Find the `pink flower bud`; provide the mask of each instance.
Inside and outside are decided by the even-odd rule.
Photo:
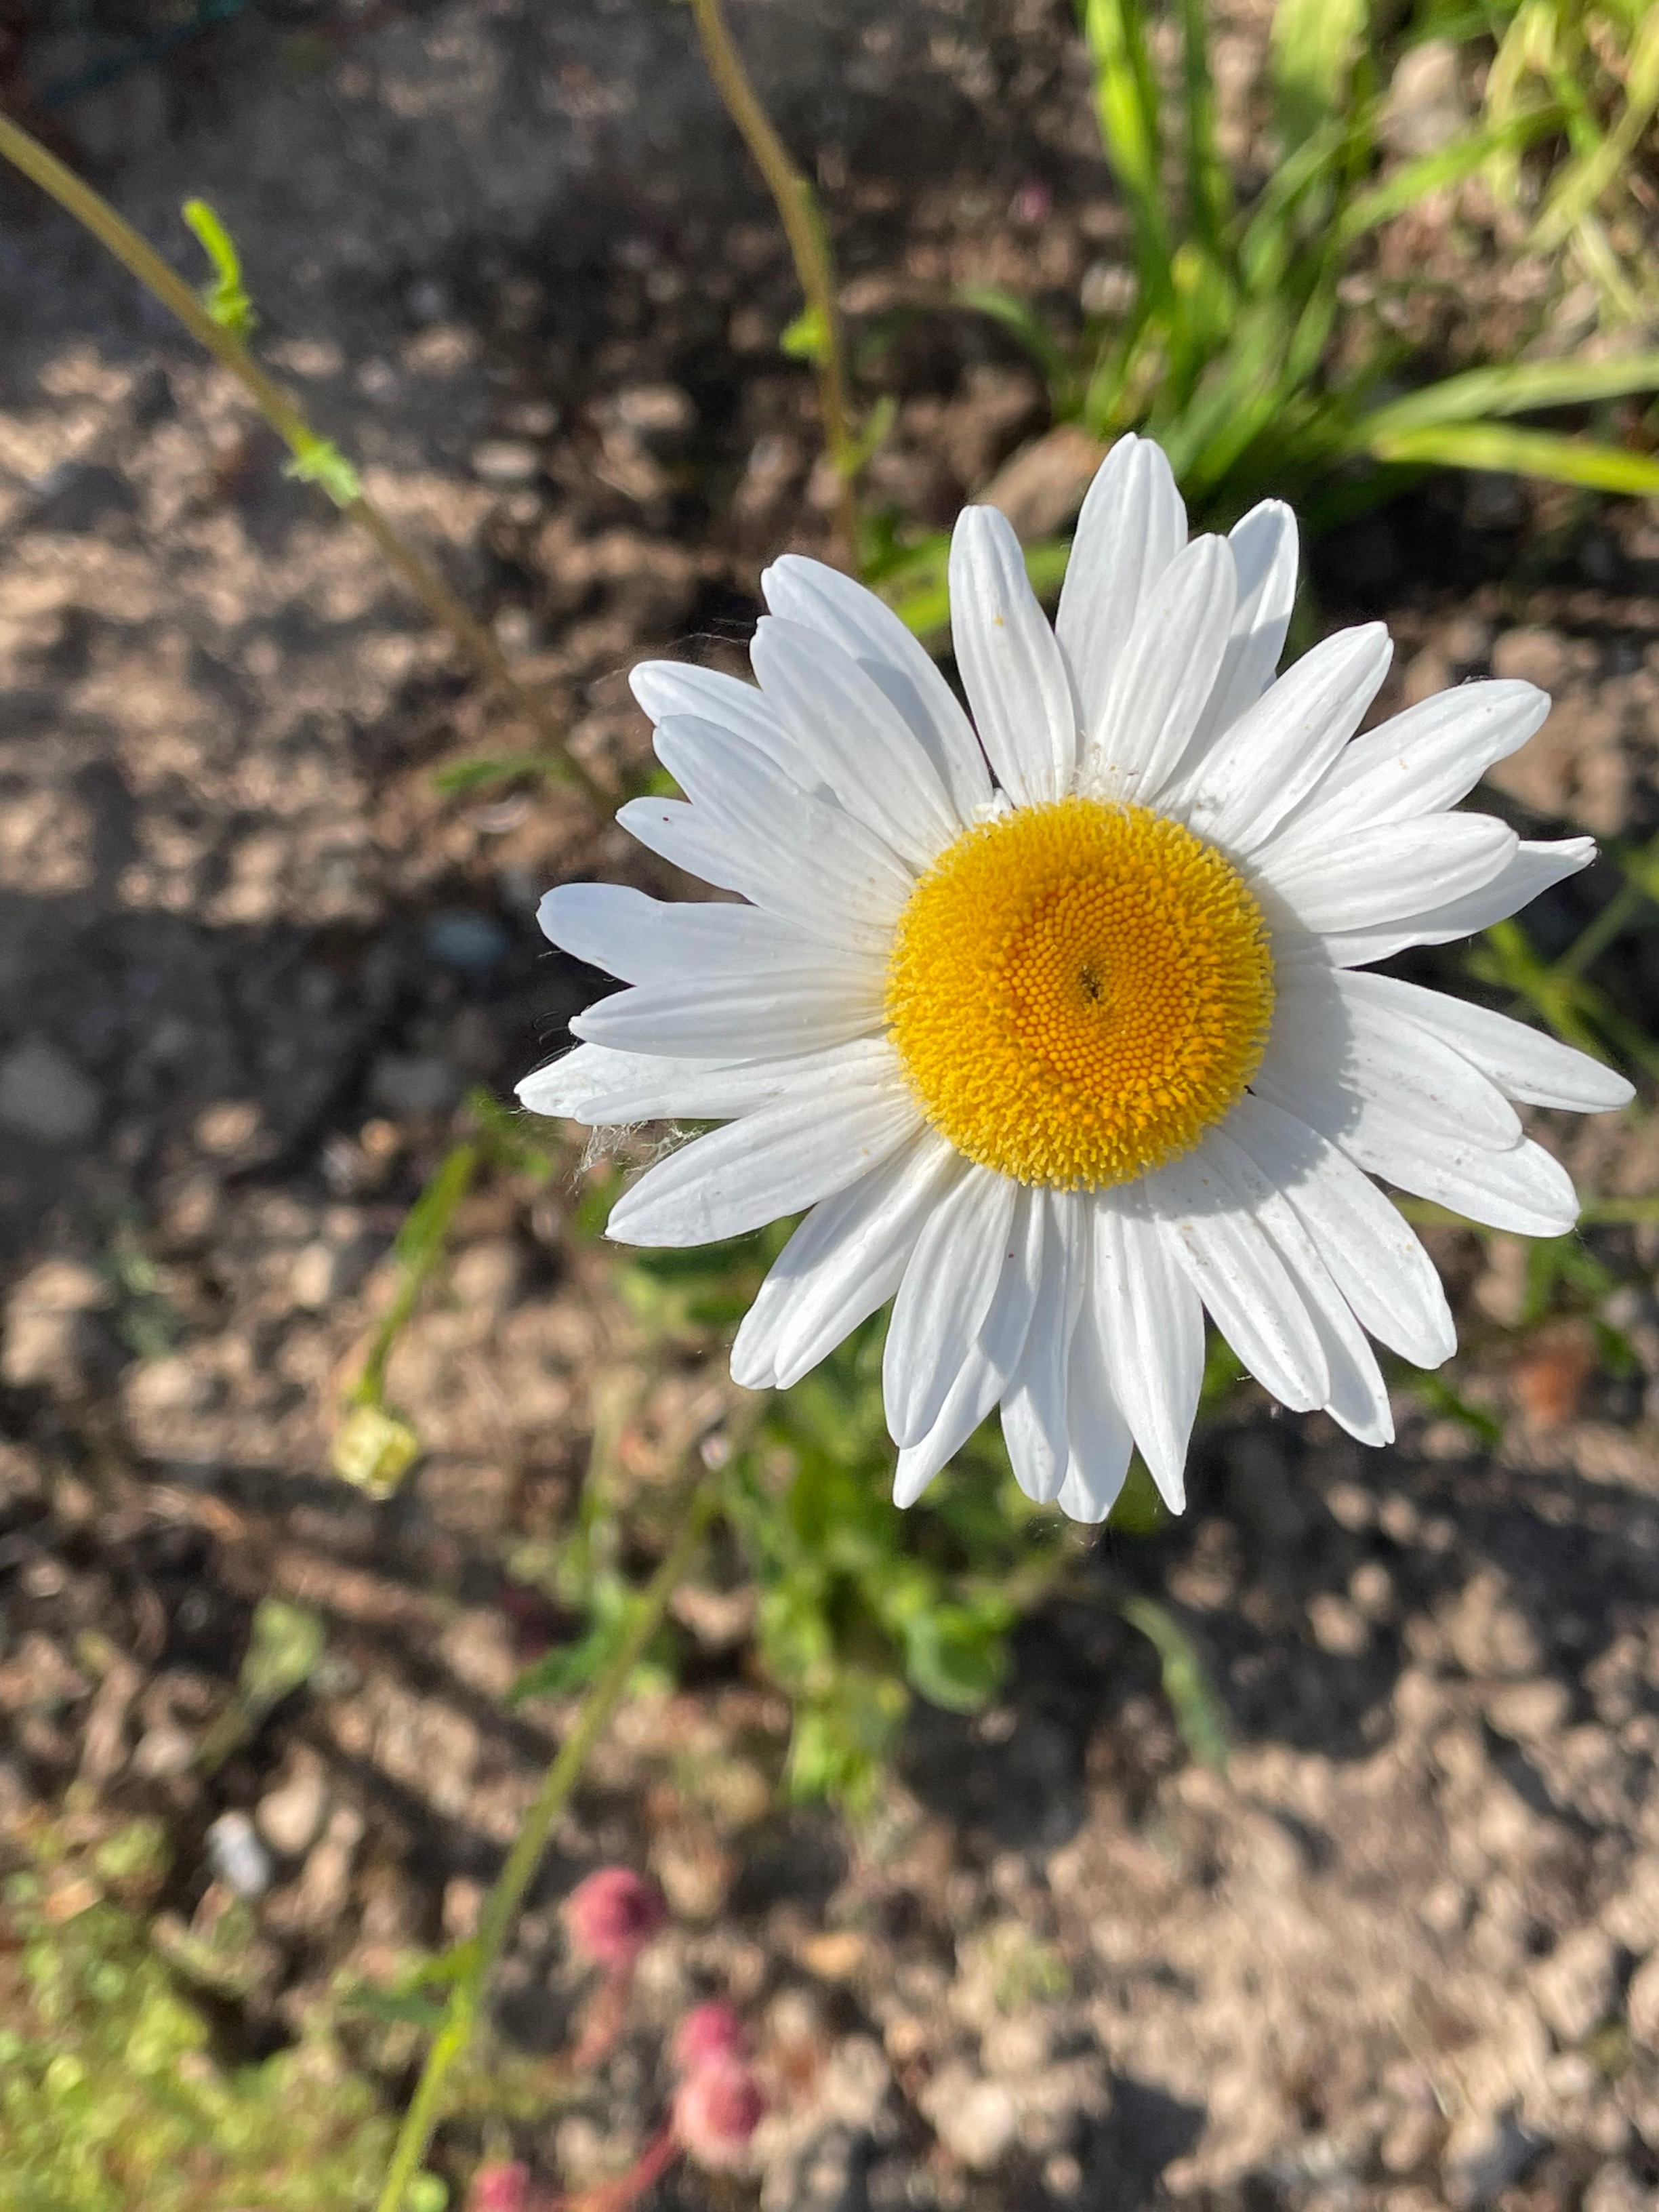
[[[580,1882],[566,1899],[564,1912],[571,1948],[582,1960],[616,1973],[626,1972],[667,1919],[666,1905],[656,1887],[625,1868],[602,1868]]]
[[[531,2212],[530,2168],[517,2161],[490,2161],[480,2166],[475,2172],[467,2197],[465,2212]]]
[[[712,2001],[698,2004],[683,2017],[676,2030],[672,2045],[672,2058],[676,2072],[684,2075],[725,2062],[744,2062],[748,2054],[747,2040],[742,2024],[732,2009],[722,2002]]]
[[[688,2074],[680,2084],[673,2101],[672,2124],[674,2137],[694,2162],[710,2171],[736,2171],[746,2165],[750,2142],[766,2106],[754,2069],[739,2059],[717,2058]]]

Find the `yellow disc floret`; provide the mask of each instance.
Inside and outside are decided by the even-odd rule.
[[[1274,1000],[1267,929],[1251,891],[1224,855],[1181,824],[1142,807],[1076,797],[1013,812],[968,831],[923,875],[899,920],[889,970],[886,1006],[890,1036],[929,1123],[969,1158],[1028,1184],[1097,1188],[1126,1182],[1188,1151],[1239,1097],[1261,1059]]]

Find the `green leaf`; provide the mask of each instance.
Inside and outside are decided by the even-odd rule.
[[[202,289],[202,305],[214,321],[239,338],[246,338],[256,326],[258,319],[243,281],[239,253],[230,233],[210,204],[195,197],[182,204],[182,217],[207,255],[216,271],[215,282]]]
[[[333,442],[307,433],[295,442],[291,459],[285,465],[284,474],[301,481],[317,483],[337,506],[345,509],[362,499],[362,482],[355,468]]]
[[[1489,423],[1371,436],[1365,448],[1380,461],[1513,473],[1634,496],[1659,497],[1659,459],[1588,440]]]
[[[576,1642],[550,1650],[523,1669],[505,1693],[507,1705],[514,1707],[532,1697],[570,1695],[592,1680],[619,1650],[632,1625],[631,1613],[626,1607],[596,1624]]]
[[[254,1612],[248,1647],[239,1674],[238,1694],[250,1713],[265,1712],[310,1679],[324,1653],[327,1636],[321,1616],[304,1607],[268,1595],[258,1601]]]
[[[1346,106],[1353,67],[1369,27],[1369,0],[1280,0],[1274,13],[1270,38],[1269,58],[1278,129],[1283,153],[1291,154]]]
[[[957,286],[951,295],[960,305],[996,320],[1023,344],[1045,377],[1052,394],[1069,392],[1073,379],[1072,365],[1044,323],[1028,302],[1004,287],[991,283],[971,283]]]
[[[1503,1443],[1503,1427],[1492,1415],[1466,1402],[1442,1372],[1426,1371],[1418,1372],[1413,1378],[1413,1387],[1431,1412],[1443,1419],[1455,1419],[1469,1428],[1486,1449],[1496,1451]]]
[[[950,1711],[969,1713],[981,1710],[1002,1686],[1009,1668],[1005,1632],[1012,1622],[1008,1607],[994,1601],[974,1606],[938,1603],[917,1613],[906,1627],[905,1640],[906,1674],[912,1686],[931,1703]]]
[[[784,330],[780,339],[780,349],[788,357],[820,365],[828,356],[830,341],[827,321],[819,308],[810,305],[803,309]]]
[[[1409,394],[1360,418],[1352,427],[1348,450],[1376,452],[1377,441],[1492,416],[1506,416],[1553,407],[1588,404],[1659,388],[1659,350],[1644,350],[1592,362],[1568,358],[1470,370]]]
[[[1190,1756],[1218,1774],[1225,1771],[1230,1753],[1225,1714],[1196,1647],[1166,1607],[1149,1598],[1136,1596],[1121,1601],[1118,1608],[1122,1617],[1151,1641],[1159,1657],[1162,1685]]]
[[[377,1500],[392,1496],[421,1452],[420,1438],[413,1428],[380,1406],[366,1402],[352,1406],[345,1414],[330,1444],[330,1464],[335,1474]]]

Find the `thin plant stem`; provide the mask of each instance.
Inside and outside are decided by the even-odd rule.
[[[0,113],[0,155],[36,184],[106,248],[242,386],[264,418],[288,446],[302,469],[327,448],[293,398],[262,368],[234,331],[213,318],[188,283],[111,204],[10,118]],[[350,497],[331,493],[343,513],[369,538],[430,616],[473,662],[488,684],[538,729],[557,773],[580,789],[600,812],[609,813],[611,800],[569,749],[556,717],[516,678],[492,635],[398,532],[385,514],[362,493],[352,477]]]
[[[648,1583],[623,1639],[592,1684],[575,1723],[553,1760],[483,1909],[477,1936],[472,1941],[401,2126],[376,2212],[401,2212],[442,2112],[447,2079],[471,2042],[489,1984],[555,1823],[568,1803],[592,1753],[623,1698],[633,1670],[664,1617],[672,1595],[688,1571],[720,1498],[724,1466],[752,1433],[767,1401],[757,1395],[733,1423],[729,1450],[702,1474],[690,1495],[676,1537]],[[708,1429],[702,1423],[683,1447],[688,1455]]]
[[[849,410],[844,337],[832,258],[821,213],[811,183],[794,165],[757,93],[731,36],[720,0],[689,0],[704,59],[728,113],[744,140],[778,210],[814,330],[811,356],[817,371],[825,451],[837,477],[837,521],[850,560],[857,564],[858,521],[854,482],[859,462]]]

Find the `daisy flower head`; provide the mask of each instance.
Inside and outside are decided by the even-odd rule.
[[[651,851],[741,902],[663,904],[625,887],[569,884],[547,895],[540,921],[554,943],[627,983],[573,1021],[578,1048],[519,1086],[527,1109],[603,1127],[665,1118],[723,1122],[651,1167],[615,1205],[608,1233],[639,1245],[692,1246],[804,1213],[736,1336],[732,1372],[742,1385],[787,1387],[890,1298],[883,1383],[901,1504],[909,1503],[995,1408],[1021,1487],[1085,1522],[1106,1516],[1135,1449],[1176,1510],[1203,1369],[1206,1310],[1247,1369],[1288,1408],[1322,1409],[1368,1444],[1393,1435],[1372,1337],[1427,1368],[1455,1350],[1454,1324],[1433,1264],[1374,1177],[1501,1230],[1552,1237],[1572,1227],[1577,1200],[1565,1170],[1522,1129],[1515,1102],[1596,1111],[1626,1103],[1631,1086],[1601,1064],[1498,1013],[1366,969],[1396,951],[1460,939],[1505,916],[1592,859],[1589,838],[1535,843],[1456,802],[1543,722],[1550,702],[1526,682],[1483,681],[1439,695],[1356,737],[1392,654],[1381,623],[1338,632],[1276,677],[1296,587],[1297,528],[1282,503],[1259,505],[1229,535],[1194,538],[1162,450],[1128,436],[1115,445],[1085,500],[1053,628],[1033,596],[1014,532],[995,508],[968,507],[957,523],[949,572],[953,645],[968,712],[920,644],[878,598],[836,571],[792,555],[770,567],[750,658],[758,687],[690,665],[646,663],[632,680],[683,799],[635,799],[617,817]]]

